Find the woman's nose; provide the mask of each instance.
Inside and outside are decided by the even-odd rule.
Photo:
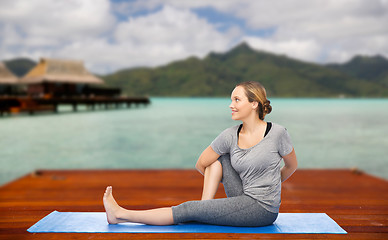
[[[229,108],[231,108],[231,110],[234,106],[232,101],[231,104],[230,103]]]

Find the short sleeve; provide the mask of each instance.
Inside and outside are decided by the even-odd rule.
[[[224,155],[230,153],[230,151],[233,141],[233,135],[231,130],[230,128],[223,131],[223,132],[214,139],[210,146],[216,153],[220,155]]]
[[[279,153],[281,156],[285,156],[292,152],[293,148],[292,141],[291,143],[291,138],[287,130],[287,129],[284,128],[284,130],[282,134],[280,135],[279,144],[279,150],[278,148]]]

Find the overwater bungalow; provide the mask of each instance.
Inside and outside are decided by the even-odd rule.
[[[23,77],[19,81],[15,80],[12,82],[18,83],[22,88],[25,96],[9,97],[0,99],[0,116],[5,112],[13,113],[22,112],[28,112],[32,114],[37,111],[51,111],[58,112],[58,105],[71,105],[76,112],[78,104],[86,105],[88,108],[95,109],[95,105],[99,106],[104,105],[106,109],[113,105],[117,108],[125,104],[128,108],[132,104],[146,104],[151,103],[147,97],[125,97],[121,96],[121,89],[104,86],[104,81],[100,78],[90,73],[84,66],[83,61],[52,59],[42,58],[38,64]],[[5,78],[4,82],[11,82],[11,78]]]
[[[13,74],[6,66],[3,62],[0,62],[0,96],[7,96],[16,94],[16,92],[18,81],[18,77]]]
[[[97,87],[96,86],[105,84],[103,80],[90,73],[84,66],[83,61],[68,60],[52,59],[42,58],[39,63],[24,76],[20,81],[21,84],[25,84],[27,87],[27,95],[34,97],[44,97],[48,98],[55,97],[85,96],[94,95],[103,95],[105,96],[120,95],[120,89],[105,88]]]

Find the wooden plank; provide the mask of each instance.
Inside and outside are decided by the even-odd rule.
[[[3,112],[11,112],[15,113],[24,112],[28,112],[31,114],[41,111],[51,111],[58,112],[58,105],[72,105],[73,111],[77,111],[77,105],[82,104],[88,106],[92,105],[92,110],[95,110],[94,104],[105,104],[106,108],[110,104],[114,104],[117,108],[125,104],[128,108],[132,103],[137,105],[142,104],[150,104],[150,99],[147,97],[103,97],[99,96],[93,97],[79,97],[75,96],[59,97],[39,97],[34,98],[25,96],[23,97],[0,97],[0,114],[2,115]]]
[[[94,234],[55,233],[35,234],[28,233],[26,229],[54,210],[61,211],[104,211],[102,203],[102,195],[106,185],[113,185],[116,200],[125,207],[133,209],[145,209],[175,205],[188,200],[199,199],[202,189],[202,176],[193,170],[48,170],[34,172],[8,184],[0,187],[0,239],[61,239],[65,238],[78,239],[121,239],[125,238],[138,239],[281,239],[388,239],[388,181],[365,174],[355,173],[349,170],[299,170],[287,181],[282,185],[282,199],[281,212],[325,212],[350,234],[345,235],[327,234],[239,234],[213,233],[197,234],[193,233],[175,234]],[[216,197],[225,197],[221,184]]]

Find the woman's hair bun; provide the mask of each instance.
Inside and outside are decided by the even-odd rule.
[[[261,120],[264,120],[266,114],[269,114],[272,110],[272,106],[271,108],[270,102],[267,98],[266,91],[264,87],[258,82],[250,81],[246,82],[243,82],[236,85],[236,86],[240,86],[244,88],[246,96],[247,96],[249,102],[256,102],[258,103],[257,112],[258,115]]]
[[[263,105],[263,111],[265,114],[269,114],[272,110],[272,106],[270,105],[270,101],[268,100],[266,100]]]

